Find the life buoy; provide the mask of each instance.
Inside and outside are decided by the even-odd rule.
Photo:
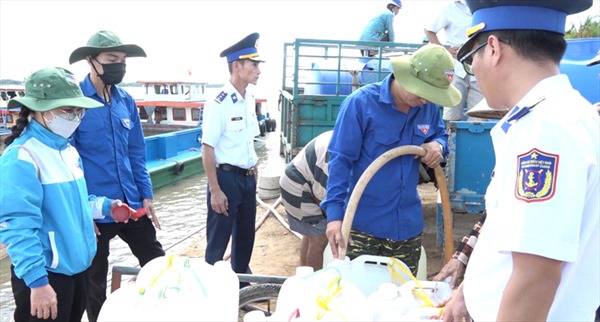
[[[185,168],[185,164],[181,162],[177,161],[173,161],[176,163],[174,168],[173,169],[173,173],[175,176],[179,176],[180,175],[184,172]]]

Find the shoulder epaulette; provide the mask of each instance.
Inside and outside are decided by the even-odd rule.
[[[228,95],[227,92],[223,91],[221,92],[215,97],[215,101],[218,103],[222,103],[223,101],[227,96]]]

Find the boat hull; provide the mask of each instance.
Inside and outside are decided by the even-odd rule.
[[[150,174],[154,190],[158,189],[190,176],[204,172],[202,161],[201,142],[202,130],[199,128],[193,128],[184,130],[160,134],[146,137],[146,146],[147,168]]]

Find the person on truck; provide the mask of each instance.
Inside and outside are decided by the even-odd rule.
[[[282,202],[288,217],[288,222],[291,230],[303,235],[300,248],[300,266],[312,266],[315,272],[323,267],[323,253],[327,245],[327,239],[325,233],[327,222],[325,213],[320,207],[320,202],[325,198],[328,175],[328,165],[329,155],[326,151],[333,131],[328,131],[321,134],[309,142],[294,158],[291,162],[286,165],[284,173],[280,178],[280,187]]]
[[[363,30],[359,40],[362,41],[383,41],[394,42],[395,38],[393,22],[395,17],[399,12],[402,7],[402,4],[400,0],[393,0],[387,3],[387,10],[371,19]],[[360,50],[363,56],[367,55],[370,57],[375,56],[376,51],[370,51]]]
[[[564,37],[566,16],[591,8],[592,0],[552,1],[466,0],[473,14],[472,26],[469,30],[469,39],[459,50],[457,56],[467,72],[476,75],[483,94],[492,109],[511,109],[491,131],[496,156],[494,174],[486,193],[486,218],[468,262],[464,279],[445,306],[444,321],[491,321],[592,321],[600,300],[600,205],[597,200],[600,193],[600,119],[590,103],[573,88],[567,75],[560,74],[559,65],[567,47]]]
[[[438,165],[448,153],[448,137],[439,110],[439,105],[450,106],[456,105],[461,99],[461,93],[450,83],[454,72],[453,58],[443,46],[428,44],[409,55],[392,58],[391,63],[393,72],[382,81],[364,86],[347,96],[341,104],[328,151],[330,155],[327,194],[321,205],[327,215],[327,226],[326,233],[334,258],[338,258],[338,247],[345,248],[347,241],[343,240],[341,228],[349,198],[363,172],[377,158],[388,150],[405,145],[421,146],[427,152],[420,160],[413,155],[406,155],[391,160],[378,171],[365,188],[357,207],[350,236],[352,241],[347,247],[347,255],[350,259],[366,254],[397,258],[403,261],[415,276],[421,252],[421,238],[424,226],[422,205],[417,190],[419,178],[419,165],[421,161],[432,168]]]

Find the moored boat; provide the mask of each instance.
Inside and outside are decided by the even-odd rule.
[[[24,96],[24,85],[0,85],[0,134],[5,134],[10,133],[10,129],[15,123],[19,113],[20,113],[20,108],[8,110],[6,107],[9,100],[15,97],[20,97]]]
[[[201,125],[207,90],[211,88],[219,88],[223,85],[204,82],[184,81],[137,81],[144,86],[144,97],[136,101],[143,127],[145,132],[154,133],[163,133],[196,127]],[[276,129],[276,121],[270,117],[267,107],[267,100],[263,98],[255,98],[255,108],[260,130],[260,135],[257,139],[263,138]]]
[[[183,81],[139,81],[138,83],[144,85],[144,98],[136,101],[140,114],[140,118],[147,124],[176,125],[193,127],[198,125],[201,118],[201,109],[205,102],[207,86],[215,86],[205,82]]]
[[[154,190],[171,184],[179,180],[204,172],[202,162],[201,140],[202,132],[201,128],[193,128],[145,137],[146,147],[146,154],[147,162],[146,166],[150,174]]]

